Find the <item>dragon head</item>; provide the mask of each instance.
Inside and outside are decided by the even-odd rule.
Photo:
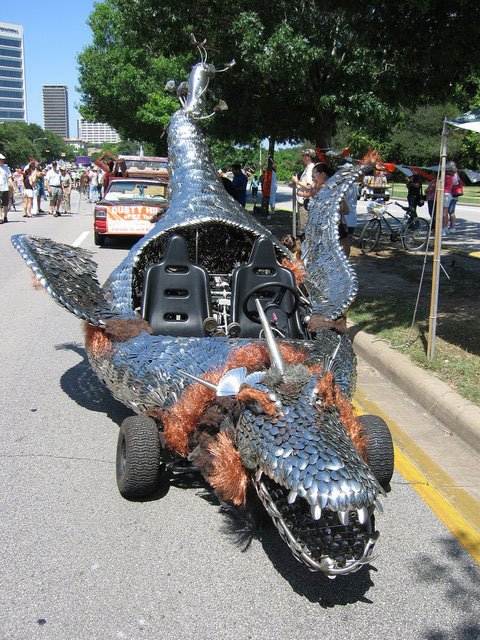
[[[323,366],[309,362],[308,356],[291,345],[278,345],[259,302],[257,306],[267,344],[271,366],[258,371],[246,366],[230,368],[215,382],[194,378],[211,392],[211,406],[215,405],[218,431],[212,439],[197,435],[194,439],[195,447],[191,460],[207,467],[201,470],[219,495],[237,504],[243,504],[246,484],[250,481],[280,533],[298,560],[303,562],[313,571],[321,571],[330,577],[355,571],[368,562],[378,535],[374,527],[374,509],[382,510],[378,497],[383,491],[362,456],[365,443],[361,426],[353,414],[350,403],[334,380],[340,374],[337,359],[345,358],[349,348],[339,339],[330,356],[323,357]],[[218,434],[228,443],[228,447],[218,447]],[[203,417],[200,422],[207,425],[211,435],[211,422]],[[200,453],[203,447],[212,455]],[[226,463],[225,454],[228,448],[230,453]],[[231,404],[224,402],[231,397]]]

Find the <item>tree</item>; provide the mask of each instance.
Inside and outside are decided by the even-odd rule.
[[[8,164],[12,167],[21,167],[25,165],[29,159],[34,158],[43,163],[52,159],[57,159],[61,157],[70,157],[70,151],[63,138],[49,131],[42,129],[39,125],[20,122],[4,123],[0,123],[0,147],[7,160]]]
[[[207,129],[211,135],[241,143],[268,137],[271,142],[311,139],[320,147],[329,147],[338,121],[342,117],[353,128],[367,120],[375,122],[380,133],[407,105],[410,109],[419,104],[438,103],[453,95],[454,85],[468,74],[463,61],[470,60],[469,74],[479,65],[477,27],[480,16],[480,5],[474,0],[463,0],[450,4],[440,0],[406,0],[398,4],[382,0],[366,0],[361,3],[345,0],[305,0],[295,3],[284,0],[265,0],[254,7],[248,0],[230,0],[228,4],[214,0],[199,0],[195,3],[151,0],[106,0],[96,5],[89,20],[94,42],[79,55],[80,87],[83,97],[82,116],[107,122],[130,138],[150,141],[164,151],[163,131],[178,103],[162,90],[167,79],[185,80],[192,63],[197,60],[196,52],[186,50],[190,32],[207,39],[212,48],[211,59],[218,64],[235,58],[238,63],[234,70],[216,78],[214,90],[226,100],[232,110],[214,119]]]

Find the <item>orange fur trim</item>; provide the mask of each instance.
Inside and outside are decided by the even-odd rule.
[[[267,366],[270,360],[268,349],[265,345],[255,343],[244,347],[240,347],[232,352],[229,357],[224,368],[225,372],[232,369],[245,366],[249,372],[263,368]]]
[[[237,399],[245,404],[249,403],[256,402],[261,405],[264,411],[269,415],[275,415],[277,412],[275,405],[268,397],[266,393],[260,390],[254,389],[250,387],[246,387],[241,389],[237,395]]]
[[[335,406],[339,413],[340,419],[344,426],[353,444],[363,458],[365,458],[367,439],[363,432],[360,424],[354,414],[351,402],[345,398],[339,386],[334,383],[334,377],[332,372],[327,372],[319,381],[317,385],[317,389],[322,396],[325,404],[329,408]]]
[[[208,447],[212,457],[212,473],[207,479],[210,484],[214,488],[221,498],[238,506],[243,506],[246,502],[246,493],[249,480],[249,476],[243,464],[239,453],[232,441],[225,433],[220,432],[217,437]]]
[[[347,331],[346,319],[343,315],[333,320],[328,319],[318,315],[313,315],[308,325],[308,329],[312,332],[316,332],[320,328],[324,328],[333,330],[344,335]]]
[[[296,282],[298,286],[303,284],[306,273],[306,271],[304,267],[303,262],[299,259],[295,261],[291,261],[286,258],[284,258],[281,263],[283,267],[287,268],[292,272],[295,277]]]
[[[152,330],[149,324],[144,320],[139,318],[137,319],[111,319],[106,322],[105,329],[105,333],[107,337],[114,341],[118,341],[119,342],[128,340],[138,336],[142,332],[152,333]]]
[[[84,331],[86,348],[88,353],[97,358],[104,356],[111,350],[112,344],[111,340],[106,336],[104,331],[101,327],[92,325],[88,322],[84,322]]]
[[[303,351],[298,347],[291,345],[283,343],[279,343],[279,348],[282,356],[286,364],[293,365],[304,363],[308,357],[307,353]]]
[[[164,431],[165,441],[168,447],[177,452],[181,456],[186,457],[189,452],[189,435],[195,430],[198,420],[208,405],[215,397],[215,392],[198,383],[194,383],[185,390],[180,400],[169,409],[162,414],[162,421],[164,425]]]

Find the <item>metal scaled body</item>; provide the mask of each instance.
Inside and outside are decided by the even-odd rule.
[[[335,378],[345,397],[350,399],[355,388],[356,361],[349,339],[321,329],[314,340],[287,340],[281,341],[305,354],[305,362],[273,378],[261,363],[250,368],[263,374],[236,384],[238,389],[248,387],[275,400],[276,414],[266,414],[256,402],[243,402],[238,420],[231,417],[228,429],[259,496],[295,557],[313,570],[319,570],[330,576],[353,572],[369,561],[376,538],[372,517],[381,488],[352,443],[336,406],[324,406],[318,395],[318,383],[322,373],[315,363],[324,365],[333,359]],[[201,117],[205,90],[215,70],[203,61],[192,70],[187,98],[171,120],[168,133],[171,196],[169,209],[147,236],[141,239],[101,287],[96,278],[96,265],[86,251],[32,236],[18,235],[11,239],[37,278],[57,302],[87,322],[101,336],[110,323],[120,320],[139,321],[145,268],[160,261],[172,231],[186,238],[190,255],[210,273],[227,279],[235,267],[248,260],[254,241],[261,236],[271,238],[279,260],[294,258],[278,240],[226,193],[211,160],[207,146],[195,120]],[[190,338],[167,335],[152,335],[143,329],[129,339],[105,340],[105,348],[87,348],[92,367],[116,398],[139,414],[158,409],[168,413],[195,382],[213,371],[223,371],[235,352],[259,340],[223,336]],[[312,312],[330,320],[338,317],[348,308],[356,293],[356,278],[338,242],[337,226],[341,199],[363,169],[357,168],[337,173],[311,202],[303,255],[306,271],[305,283]],[[294,391],[284,382],[291,376],[295,377]]]

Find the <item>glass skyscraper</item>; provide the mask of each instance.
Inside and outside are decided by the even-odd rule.
[[[25,88],[24,59],[23,26],[16,24],[0,22],[0,121],[26,121],[26,103]]]

